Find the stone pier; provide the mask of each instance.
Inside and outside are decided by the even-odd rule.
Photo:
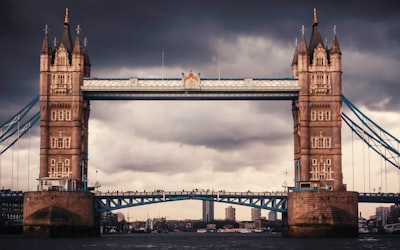
[[[356,192],[314,191],[303,191],[301,192],[290,192],[288,198],[288,217],[287,236],[292,237],[358,237],[358,201]]]
[[[25,236],[32,237],[86,237],[99,235],[99,225],[95,215],[94,204],[94,195],[89,192],[72,192],[50,191],[40,191],[36,192],[26,192],[24,195],[24,217],[23,232]]]

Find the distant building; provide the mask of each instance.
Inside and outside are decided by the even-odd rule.
[[[203,205],[202,209],[203,213],[203,218],[202,218],[204,222],[210,222],[214,221],[214,202],[212,201],[203,201]]]
[[[251,219],[253,222],[257,220],[260,220],[261,216],[261,208],[251,208]]]
[[[268,214],[268,220],[271,221],[276,221],[277,219],[277,213],[274,211],[270,211]]]
[[[383,227],[384,226],[387,224],[387,220],[390,212],[390,207],[376,207],[376,219],[378,223],[378,225]]]
[[[225,208],[225,220],[228,221],[236,221],[235,214],[235,208],[231,207],[233,206],[228,206],[230,207]]]

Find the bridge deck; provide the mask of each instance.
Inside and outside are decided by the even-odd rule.
[[[176,191],[168,192],[160,191],[158,192],[111,192],[103,193],[97,192],[96,197],[97,211],[101,212],[136,206],[144,205],[163,202],[185,200],[208,200],[218,202],[222,202],[239,205],[262,208],[282,212],[286,212],[287,192],[230,192],[220,191],[216,192],[210,191]],[[358,202],[363,203],[383,203],[400,204],[400,193],[358,193]],[[20,191],[9,191],[5,192],[0,192],[0,203],[23,203],[24,192]]]
[[[108,78],[85,78],[81,89],[85,98],[93,100],[172,100],[292,100],[297,98],[300,87],[298,79],[289,78],[271,79],[257,79],[245,78],[223,79],[198,79],[194,82],[187,83],[186,78],[170,78],[166,79],[156,78],[122,78],[118,79]]]

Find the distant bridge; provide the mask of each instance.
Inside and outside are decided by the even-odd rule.
[[[130,207],[158,203],[183,200],[204,200],[209,201],[222,202],[236,205],[240,205],[271,210],[279,212],[287,212],[287,192],[236,192],[214,191],[176,191],[168,192],[160,191],[158,192],[126,192],[120,193],[116,192],[108,193],[96,193],[96,199],[97,211],[101,212]]]

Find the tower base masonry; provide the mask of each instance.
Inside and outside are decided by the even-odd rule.
[[[24,195],[24,217],[23,232],[24,236],[33,237],[87,237],[99,235],[99,225],[96,219],[94,207],[94,194],[87,192],[71,192],[49,191],[40,191],[36,192],[26,192]]]
[[[358,237],[358,203],[357,194],[353,192],[306,191],[300,192],[290,192],[288,198],[288,222],[286,236],[293,237]]]

